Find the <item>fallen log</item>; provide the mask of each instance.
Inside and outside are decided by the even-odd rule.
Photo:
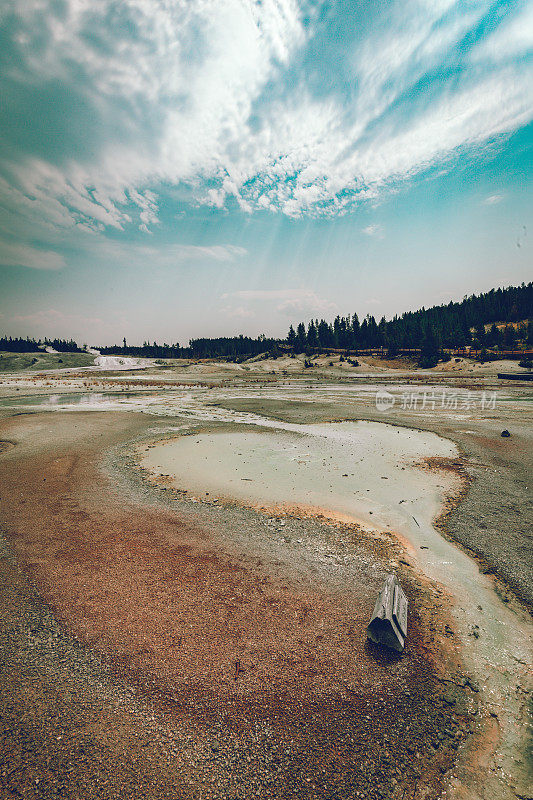
[[[389,574],[376,600],[370,623],[367,628],[367,636],[376,643],[384,645],[399,652],[403,652],[407,630],[407,614],[408,600],[395,575]]]

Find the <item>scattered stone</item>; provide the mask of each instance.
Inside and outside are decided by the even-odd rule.
[[[506,429],[501,432],[501,437],[506,438],[510,437],[510,432]]]

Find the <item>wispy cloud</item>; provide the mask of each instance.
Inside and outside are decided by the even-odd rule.
[[[0,240],[0,265],[6,266],[23,267],[28,267],[32,269],[45,270],[61,270],[65,265],[65,260],[63,256],[56,252],[48,250],[41,250],[27,245],[7,243]]]
[[[317,314],[331,314],[337,310],[336,304],[324,297],[319,296],[313,289],[291,289],[242,290],[222,294],[221,299],[226,300],[234,298],[246,301],[251,304],[255,303],[263,305],[271,303],[275,312],[284,316],[292,316],[299,313],[306,317]]]
[[[223,294],[222,299],[233,297],[249,300],[256,300],[263,301],[285,299],[293,297],[298,297],[302,295],[302,293],[308,293],[307,290],[291,289],[267,289],[263,290],[240,290]]]
[[[230,264],[247,255],[248,251],[240,246],[228,244],[199,245],[185,244],[162,244],[155,246],[147,244],[99,240],[95,242],[90,242],[90,252],[101,261],[116,262],[139,265],[145,265],[149,264],[151,268],[179,266],[188,263],[199,265],[203,263],[217,262]]]
[[[243,247],[231,245],[213,245],[209,246],[183,245],[178,244],[154,248],[140,245],[134,248],[139,255],[147,257],[152,257],[156,263],[170,263],[168,262],[180,263],[184,261],[212,260],[222,262],[231,262],[247,254],[248,251]]]
[[[138,228],[147,233],[160,223],[158,188],[188,184],[192,201],[220,209],[233,200],[246,212],[273,210],[295,217],[305,214],[342,214],[363,200],[376,198],[431,167],[448,168],[459,154],[479,157],[485,148],[529,122],[532,117],[533,72],[526,56],[531,46],[531,6],[525,2],[479,2],[395,0],[385,7],[367,0],[348,8],[342,3],[319,4],[282,0],[144,4],[133,0],[102,0],[97,4],[68,0],[44,13],[41,0],[11,1],[4,10],[5,31],[16,31],[4,53],[5,112],[10,122],[1,199],[8,208],[54,227],[81,227],[86,230]]]
[[[338,310],[337,304],[320,296],[313,292],[307,292],[298,297],[288,298],[276,306],[277,312],[288,317],[293,317],[298,314],[308,319],[312,315],[322,315],[329,316]]]
[[[3,324],[13,331],[13,335],[33,336],[37,338],[54,337],[74,338],[79,343],[99,344],[100,338],[116,341],[122,335],[130,321],[128,313],[119,305],[111,316],[107,318],[88,313],[77,313],[73,311],[65,311],[59,308],[47,305],[43,308],[22,313],[15,313],[3,315]]]
[[[483,200],[483,204],[488,205],[494,205],[498,204],[504,200],[504,195],[500,194],[495,194],[488,196]]]
[[[229,306],[225,306],[221,308],[221,313],[225,316],[232,319],[249,319],[255,316],[254,312],[250,309],[242,306],[234,307]]]
[[[378,224],[371,224],[362,229],[363,233],[370,237],[383,238],[384,234],[384,231],[382,226]]]
[[[81,323],[89,325],[101,326],[104,321],[98,317],[81,317],[75,314],[69,314],[54,308],[49,308],[26,314],[15,314],[10,317],[10,320],[17,323],[21,322],[48,328],[61,326],[65,330],[74,324],[78,325]]]

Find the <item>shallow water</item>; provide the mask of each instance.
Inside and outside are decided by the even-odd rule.
[[[0,399],[0,408],[39,408],[39,410],[65,410],[70,407],[76,407],[78,410],[81,405],[85,409],[104,406],[110,403],[125,403],[136,398],[141,399],[138,392],[125,392],[85,392],[30,395],[4,398]]]
[[[286,403],[308,401],[321,403],[348,399],[371,404],[385,388],[383,384],[359,383],[360,384],[296,386],[292,384],[238,389],[228,387],[213,390],[202,387],[182,387],[113,391],[54,392],[52,388],[48,393],[19,395],[0,398],[0,409],[24,409],[44,411],[103,410],[143,411],[158,416],[171,416],[182,415],[208,421],[215,420],[227,422],[239,421],[248,424],[255,422],[263,426],[269,425],[269,420],[253,414],[234,412],[209,405],[214,401],[222,402],[245,399],[282,400]],[[495,407],[505,403],[506,409],[527,410],[530,397],[518,392],[508,395],[501,390],[487,393],[483,390],[445,389],[436,386],[424,385],[411,386],[398,383],[386,383],[386,392],[393,405],[387,412],[400,411],[407,407],[413,415],[419,415],[422,419],[435,409],[441,419],[456,420],[475,419],[486,402],[496,395]]]
[[[317,425],[287,425],[262,431],[223,431],[183,437],[151,447],[143,462],[152,471],[173,475],[175,485],[194,492],[233,498],[254,504],[295,505],[325,509],[366,522],[376,527],[402,529],[409,525],[415,513],[419,523],[430,523],[439,508],[444,489],[443,477],[409,466],[430,455],[448,457],[457,456],[456,446],[432,434],[376,423],[360,421]]]

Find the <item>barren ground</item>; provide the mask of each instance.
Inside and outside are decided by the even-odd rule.
[[[3,533],[1,662],[2,756],[0,783],[4,797],[324,798],[489,797],[482,786],[491,784],[491,798],[524,796],[525,756],[505,783],[493,757],[500,738],[498,718],[482,712],[475,677],[466,671],[451,611],[454,599],[429,579],[393,535],[369,536],[355,526],[314,518],[279,518],[229,504],[193,503],[144,478],[135,458],[136,445],[166,436],[175,418],[121,410],[49,412],[4,410],[0,426],[0,501]],[[496,588],[521,613],[513,592],[530,601],[531,518],[527,477],[531,475],[530,417],[499,409],[479,422],[395,412],[384,415],[348,399],[297,402],[258,396],[212,398],[219,405],[291,421],[375,418],[435,431],[460,443],[471,486],[459,505],[454,501],[441,525],[504,580]],[[409,642],[403,656],[390,655],[366,641],[365,628],[377,592],[392,563],[410,599]],[[498,437],[504,421],[513,432],[510,441]]]

